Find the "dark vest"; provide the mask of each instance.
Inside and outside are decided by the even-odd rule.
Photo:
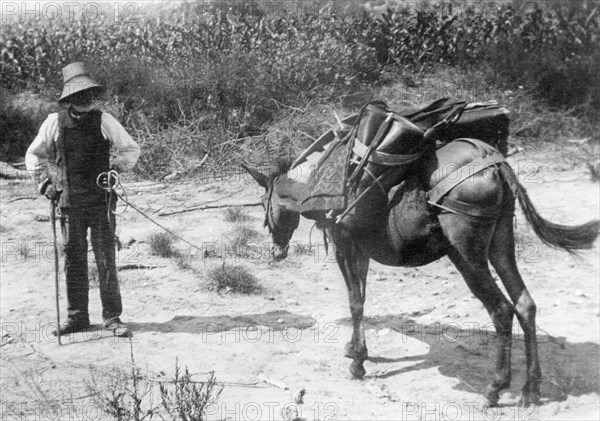
[[[58,116],[58,124],[59,132],[57,141],[56,162],[62,174],[61,180],[63,189],[58,205],[63,208],[79,208],[102,205],[106,203],[105,196],[105,191],[96,185],[96,179],[100,173],[109,171],[110,147],[109,141],[103,137],[101,130],[101,122],[102,112],[97,110],[91,111],[85,114],[79,119],[72,118],[68,110],[61,110]]]

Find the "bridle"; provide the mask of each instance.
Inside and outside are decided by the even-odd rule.
[[[265,194],[262,199],[263,205],[265,209],[265,217],[264,226],[266,226],[270,234],[275,245],[285,252],[289,249],[289,241],[293,232],[297,226],[293,228],[290,228],[285,225],[285,215],[279,214],[279,225],[276,225],[275,211],[273,204],[273,198],[275,186],[275,183],[279,177],[273,177]]]
[[[273,214],[272,198],[274,187],[275,178],[269,185],[268,190],[263,197],[263,206],[265,206],[266,215],[265,216],[264,225],[268,230],[271,235],[274,231]],[[266,206],[264,202],[266,198]]]

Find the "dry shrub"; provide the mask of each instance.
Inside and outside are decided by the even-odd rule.
[[[87,391],[92,398],[93,403],[103,412],[111,416],[115,421],[139,421],[152,418],[157,412],[159,405],[153,402],[153,389],[150,383],[140,381],[144,378],[142,370],[135,366],[131,368],[114,366],[106,368],[91,368],[89,379],[83,379]]]
[[[149,240],[150,248],[150,253],[154,255],[167,258],[174,257],[178,255],[177,251],[173,247],[174,242],[174,238],[171,234],[164,232],[150,234]]]
[[[160,389],[162,405],[174,421],[205,421],[206,407],[217,402],[220,395],[224,387],[217,385],[214,372],[211,372],[206,382],[196,382],[191,380],[191,375],[187,367],[182,372],[177,361],[176,363],[174,380],[168,383],[164,382],[160,382]]]
[[[192,268],[192,258],[191,253],[187,252],[189,253],[176,253],[175,258],[176,263],[178,268],[181,270],[188,270]]]
[[[225,221],[235,223],[243,223],[247,222],[250,218],[247,212],[247,210],[240,206],[234,206],[228,208],[224,211],[224,215]]]
[[[247,248],[252,242],[260,237],[260,233],[250,226],[245,223],[238,223],[233,227],[228,236],[228,245],[229,249],[233,251],[234,255],[243,256],[247,253]]]
[[[255,294],[261,292],[262,288],[259,284],[255,276],[248,271],[245,267],[237,265],[229,265],[224,263],[223,265],[213,268],[207,272],[208,282],[206,288],[211,291],[239,294]]]

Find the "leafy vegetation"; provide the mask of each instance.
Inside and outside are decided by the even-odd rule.
[[[40,20],[3,24],[0,39],[0,62],[1,86],[7,93],[36,92],[53,99],[62,87],[60,68],[76,59],[91,62],[95,77],[107,87],[107,107],[135,134],[144,151],[137,170],[144,177],[159,177],[169,173],[182,157],[193,160],[210,152],[212,162],[221,165],[248,152],[240,147],[246,140],[267,134],[270,127],[290,111],[324,103],[401,78],[408,86],[440,65],[465,71],[482,70],[486,84],[515,90],[520,87],[551,106],[566,109],[582,118],[594,118],[600,108],[600,82],[596,74],[600,63],[600,14],[594,1],[573,2],[548,2],[539,7],[536,3],[508,2],[499,7],[469,2],[417,3],[376,14],[357,7],[350,12],[333,2],[296,10],[273,10],[273,2],[232,2],[209,8],[203,3],[184,3],[162,12],[111,20]],[[13,104],[3,102],[0,112],[3,139],[10,139],[11,147],[2,145],[2,158],[22,155],[33,134],[21,128],[39,126],[40,121],[16,115]],[[270,151],[267,144],[260,151]]]

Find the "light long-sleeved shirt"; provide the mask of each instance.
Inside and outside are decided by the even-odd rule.
[[[140,154],[140,147],[131,137],[117,120],[112,115],[103,112],[101,119],[101,132],[104,138],[108,140],[114,152],[111,156],[110,161],[110,166],[120,172],[126,172],[130,170],[135,166]],[[37,181],[48,164],[51,149],[58,138],[58,113],[51,113],[41,126],[37,136],[29,147],[27,151],[25,160],[27,169],[34,177]]]

